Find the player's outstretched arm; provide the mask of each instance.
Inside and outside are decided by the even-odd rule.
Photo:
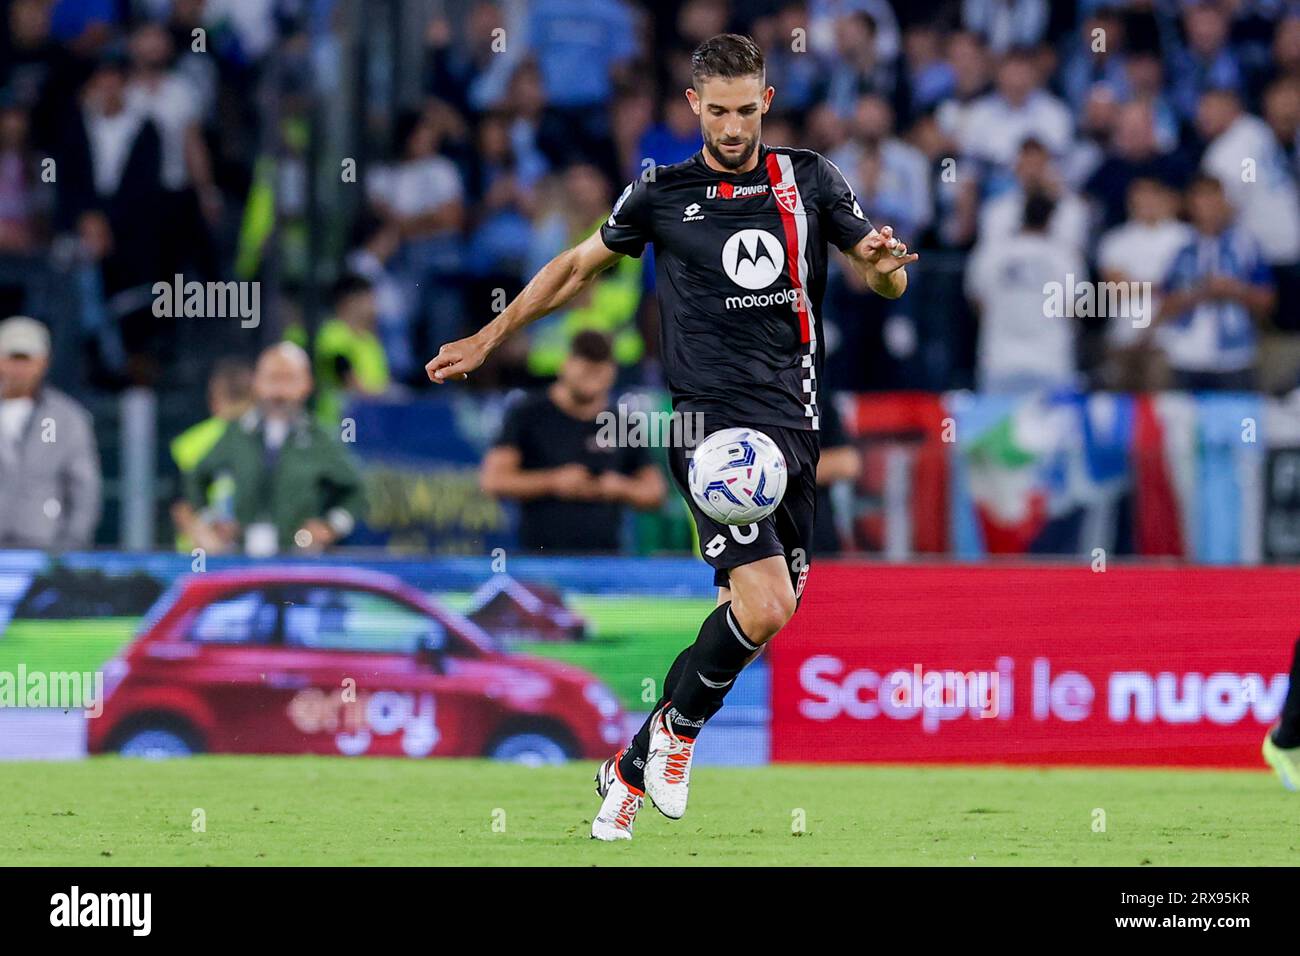
[[[907,288],[906,265],[919,259],[918,254],[908,254],[906,245],[894,237],[892,226],[885,226],[878,230],[873,230],[846,253],[855,271],[872,290],[887,298],[895,299],[900,297]]]
[[[465,379],[469,372],[479,367],[499,344],[519,329],[559,308],[576,297],[593,282],[600,273],[615,263],[623,255],[608,249],[598,229],[588,239],[558,255],[541,269],[502,313],[471,336],[443,345],[436,356],[425,365],[427,376],[436,383]]]

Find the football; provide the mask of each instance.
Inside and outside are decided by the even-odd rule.
[[[726,428],[710,434],[695,450],[689,468],[689,485],[692,496],[699,508],[713,520],[730,525],[747,525],[762,520],[777,507],[786,489],[787,467],[783,453],[768,435],[753,428]]]

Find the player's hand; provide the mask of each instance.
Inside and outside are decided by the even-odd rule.
[[[298,545],[301,550],[313,553],[319,553],[333,544],[336,540],[336,536],[331,526],[322,519],[310,519],[305,522],[300,530],[308,533],[304,543]],[[295,534],[295,543],[299,540]]]
[[[443,345],[437,355],[425,365],[425,370],[430,380],[439,384],[449,381],[463,381],[468,377],[468,373],[480,367],[486,359],[488,351],[474,335]]]
[[[887,275],[919,259],[918,254],[908,254],[906,244],[894,236],[892,226],[887,225],[878,230],[877,234],[868,236],[865,241],[865,257],[881,275]]]
[[[630,479],[626,476],[620,473],[612,471],[606,471],[601,473],[597,479],[597,485],[601,500],[609,502],[623,502],[628,500]]]
[[[585,465],[573,463],[552,470],[551,491],[554,496],[562,499],[586,501],[595,500],[601,493],[599,484]]]

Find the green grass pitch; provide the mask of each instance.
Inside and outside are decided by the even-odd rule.
[[[696,768],[688,816],[672,822],[647,805],[632,844],[602,844],[587,838],[596,804],[590,762],[534,770],[486,761],[207,756],[159,763],[104,757],[73,763],[0,763],[0,865],[873,865],[1292,865],[1300,848],[1300,796],[1284,792],[1270,774],[1246,772],[968,768],[835,767]],[[195,830],[199,810],[206,829]]]

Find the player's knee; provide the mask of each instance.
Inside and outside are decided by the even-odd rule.
[[[778,594],[765,595],[759,598],[745,602],[736,613],[738,622],[753,643],[764,643],[781,630],[794,614],[796,607],[796,602],[793,594]]]

